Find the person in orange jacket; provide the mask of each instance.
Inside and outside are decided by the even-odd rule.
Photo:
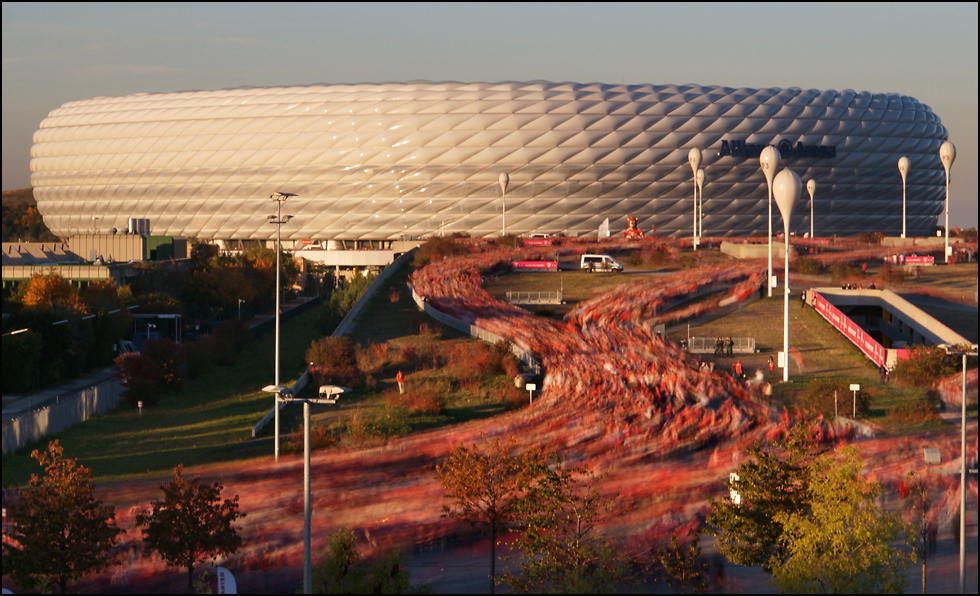
[[[400,394],[404,394],[405,390],[405,379],[402,371],[398,371],[396,376],[396,380],[398,384]]]

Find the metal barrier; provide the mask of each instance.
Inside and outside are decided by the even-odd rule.
[[[494,344],[503,341],[508,343],[513,354],[522,362],[536,375],[541,375],[541,365],[533,357],[529,351],[498,335],[441,312],[433,307],[425,301],[412,289],[412,296],[419,309],[442,324],[487,342]]]
[[[513,304],[562,304],[563,300],[563,292],[559,291],[555,292],[535,292],[513,291],[508,291],[506,294],[508,301]]]
[[[688,348],[689,353],[704,354],[715,354],[718,338],[706,337],[691,337]],[[733,341],[732,354],[748,354],[755,353],[756,349],[756,342],[755,338],[749,337],[735,337],[730,339]],[[727,350],[723,348],[721,354],[727,354]]]

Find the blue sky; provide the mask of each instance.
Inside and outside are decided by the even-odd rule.
[[[464,4],[178,4],[3,4],[2,189],[28,187],[31,137],[48,112],[71,100],[136,93],[254,86],[428,80],[490,81],[535,80],[645,84],[690,83],[739,87],[790,87],[903,93],[928,104],[941,118],[958,150],[951,187],[951,224],[976,227],[978,216],[978,4],[683,4]]]

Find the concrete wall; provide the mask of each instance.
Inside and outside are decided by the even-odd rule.
[[[104,382],[58,398],[56,403],[35,411],[28,412],[3,423],[2,434],[2,453],[6,454],[29,443],[58,432],[87,419],[95,414],[102,414],[116,406],[122,394],[122,387],[117,377]]]
[[[728,254],[736,258],[768,258],[768,243],[754,244],[748,244],[734,243],[723,241],[720,246],[721,252]],[[773,241],[773,259],[784,259],[785,244]],[[791,258],[795,251],[791,250]]]
[[[890,316],[890,324],[909,339],[910,344],[937,344],[970,345],[969,341],[900,296],[889,290],[845,290],[838,288],[813,288],[835,306],[877,306],[887,311]]]
[[[72,236],[69,240],[70,250],[86,261],[92,261],[100,256],[107,262],[111,260],[126,262],[132,260],[143,260],[147,258],[147,241],[144,236],[132,234],[88,234]]]

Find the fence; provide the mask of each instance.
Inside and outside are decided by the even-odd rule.
[[[118,378],[112,378],[105,381],[57,398],[56,403],[43,408],[25,413],[3,423],[2,438],[2,453],[6,454],[44,436],[59,432],[96,414],[102,414],[116,406],[122,394],[122,388]]]
[[[718,338],[704,337],[691,337],[688,348],[690,353],[703,354],[712,354],[716,353],[717,344]],[[740,354],[748,354],[755,353],[756,349],[756,342],[755,338],[749,337],[735,337],[730,339],[733,341],[732,352]],[[723,351],[722,355],[728,351]]]
[[[413,249],[404,254],[383,270],[360,296],[351,309],[345,316],[331,335],[333,337],[340,337],[348,334],[355,324],[358,317],[368,302],[396,271],[402,267],[406,261],[412,258],[416,249]],[[295,396],[309,383],[309,372],[308,368],[290,389],[290,393]],[[252,436],[255,437],[269,421],[273,419],[275,414],[275,405],[252,429]],[[280,402],[279,406],[280,410],[289,402]]]
[[[563,292],[536,292],[508,291],[506,294],[508,301],[514,304],[563,304]]]
[[[513,354],[522,362],[536,375],[541,375],[541,365],[533,357],[529,351],[516,345],[503,337],[441,312],[422,299],[413,289],[412,295],[419,309],[442,324],[487,342],[494,344],[503,341],[508,343]]]

